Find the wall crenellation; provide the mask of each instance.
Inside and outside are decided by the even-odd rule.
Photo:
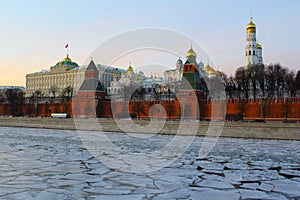
[[[270,98],[266,99],[240,99],[218,100],[200,99],[198,102],[200,113],[199,120],[254,120],[261,119],[281,121],[288,120],[300,121],[300,98],[281,98],[279,99]],[[122,118],[124,113],[128,116],[133,113],[136,118],[142,118],[149,119],[150,117],[155,118],[180,119],[183,116],[188,119],[195,119],[191,116],[196,116],[194,112],[197,103],[191,104],[188,103],[184,106],[177,100],[171,100],[135,101],[113,102],[106,100],[99,100],[96,108],[91,108],[89,112],[96,112],[98,118],[114,118],[112,117]],[[50,117],[52,113],[67,113],[73,118],[73,113],[76,109],[73,104],[75,102],[67,102],[65,103],[52,103],[26,104],[13,105],[8,103],[4,103],[0,104],[0,116],[6,116]],[[165,111],[164,114],[159,107],[161,105]],[[80,105],[80,107],[85,108],[89,105]],[[186,107],[183,115],[183,107]],[[226,114],[224,114],[226,109]]]

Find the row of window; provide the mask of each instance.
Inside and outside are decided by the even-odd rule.
[[[31,86],[27,87],[27,90],[36,90],[45,89],[49,89],[53,86],[49,85],[40,85],[38,86]],[[69,85],[73,85],[71,84],[63,84],[58,86],[60,87],[58,88],[65,88],[69,86]],[[79,84],[75,85],[74,86],[74,87],[78,87],[81,85]]]
[[[247,55],[251,55],[251,52],[252,54],[253,55],[255,55],[255,51],[253,49],[253,54],[252,52],[251,50],[247,51],[246,52],[246,57]]]

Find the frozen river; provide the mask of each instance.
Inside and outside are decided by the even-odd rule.
[[[211,152],[205,158],[197,159],[199,150],[203,141],[203,137],[196,137],[189,149],[178,159],[168,166],[156,171],[141,173],[131,173],[109,168],[93,156],[82,143],[76,131],[0,127],[0,199],[38,199],[42,200],[55,199],[158,199],[226,199],[234,200],[245,199],[300,199],[300,141],[267,140],[220,138]],[[133,138],[121,133],[106,133],[107,137],[120,148],[128,151],[141,153],[160,148],[170,141],[173,136],[159,135],[152,141],[148,138]]]

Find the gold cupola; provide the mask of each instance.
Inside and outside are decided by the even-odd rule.
[[[190,57],[194,57],[195,60],[197,56],[197,55],[193,49],[192,47],[192,43],[189,50],[186,54],[186,58],[188,61]]]
[[[256,43],[257,50],[258,49],[262,49],[262,46],[258,43]]]
[[[127,70],[127,72],[133,72],[133,68],[132,68],[131,64],[130,64]]]
[[[252,18],[253,17],[250,17],[250,21],[247,25],[246,28],[247,32],[255,32],[256,28],[256,25],[253,23]]]
[[[68,54],[67,53],[67,57],[62,60],[65,61],[70,61],[71,63],[71,59],[70,59]]]
[[[204,67],[204,69],[207,73],[209,75],[217,75],[217,72],[211,67],[210,66],[208,63],[207,66]]]

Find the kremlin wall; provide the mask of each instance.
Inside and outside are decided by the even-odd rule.
[[[267,99],[264,103],[264,109],[262,109],[262,100],[260,99],[251,100],[249,99],[244,101],[240,99],[228,100],[199,100],[200,109],[200,113],[195,113],[195,109],[190,108],[185,114],[182,113],[182,109],[179,102],[175,100],[157,101],[141,101],[121,102],[99,101],[95,110],[90,109],[90,111],[84,108],[90,107],[85,102],[81,102],[80,106],[83,110],[76,113],[76,109],[71,108],[77,103],[72,102],[66,103],[46,103],[38,104],[36,108],[34,104],[20,104],[15,108],[20,115],[31,117],[50,117],[52,113],[68,113],[72,117],[82,117],[87,118],[91,117],[106,118],[128,118],[133,112],[136,116],[136,118],[151,119],[160,119],[164,118],[173,120],[178,119],[195,119],[195,116],[199,115],[199,120],[222,120],[226,118],[226,120],[242,120],[242,114],[243,116],[243,120],[256,120],[279,121],[300,121],[300,98],[295,98],[291,99]],[[0,115],[9,116],[13,115],[12,112],[12,104],[0,104]],[[226,108],[226,113],[224,117],[224,111]],[[165,112],[163,110],[160,105],[164,108]],[[169,108],[171,104],[173,108]],[[135,108],[138,107],[139,111]]]

